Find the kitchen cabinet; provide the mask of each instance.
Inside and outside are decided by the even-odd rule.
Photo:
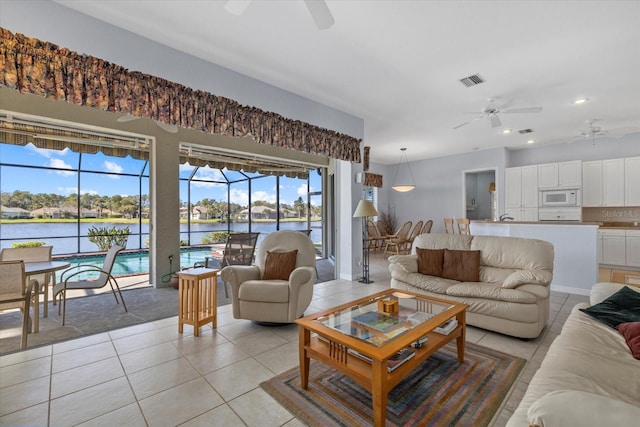
[[[624,184],[625,170],[625,159],[611,159],[603,161],[603,206],[624,206],[625,182]]]
[[[626,230],[601,230],[599,232],[600,247],[599,256],[599,261],[601,264],[622,266],[626,265]]]
[[[580,188],[582,184],[582,162],[578,160],[566,162],[545,164],[538,165],[538,185],[539,189],[554,188]]]
[[[602,206],[625,206],[625,159],[609,159],[609,160],[585,162],[583,164],[582,207]]]
[[[593,207],[602,206],[603,200],[603,168],[602,161],[591,161],[587,162],[583,162],[582,202],[582,207]]]
[[[626,251],[626,266],[635,267],[640,267],[640,231],[634,230],[626,230],[626,243],[625,247]]]
[[[640,206],[640,157],[625,158],[625,187],[624,191],[625,195],[625,206]]]
[[[508,214],[518,221],[537,221],[538,199],[538,169],[536,165],[529,166],[509,168],[505,169],[505,207]]]

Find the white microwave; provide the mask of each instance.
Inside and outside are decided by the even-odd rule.
[[[580,189],[558,189],[554,190],[541,190],[539,194],[539,207],[576,207],[581,206],[581,200]]]

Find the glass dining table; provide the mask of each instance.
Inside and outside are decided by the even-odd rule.
[[[29,281],[29,276],[44,274],[45,279],[45,283],[35,288],[33,310],[34,308],[33,331],[35,333],[39,332],[39,316],[40,294],[40,290],[44,288],[44,292],[49,292],[49,285],[55,286],[56,277],[53,273],[70,267],[70,263],[66,261],[30,261],[28,262],[24,262],[25,270],[25,274]],[[48,313],[48,307],[44,307],[44,317],[47,317]],[[47,298],[45,298],[45,303],[46,305]]]

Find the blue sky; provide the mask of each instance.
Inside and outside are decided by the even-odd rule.
[[[0,191],[11,193],[16,190],[27,191],[33,193],[51,193],[67,195],[77,191],[77,176],[73,171],[78,165],[80,155],[67,149],[61,151],[40,149],[30,144],[24,147],[10,144],[0,144],[0,157],[4,163],[61,168],[57,171],[19,168],[3,166],[0,177]],[[124,158],[104,156],[101,152],[94,154],[82,154],[82,169],[115,174],[81,174],[81,193],[90,193],[107,196],[120,195],[125,196],[138,194],[138,176],[145,162],[128,157]],[[219,170],[206,167],[201,169],[196,176],[210,181],[193,183],[191,190],[192,203],[206,198],[226,201],[226,185],[214,182],[216,180],[223,180]],[[280,182],[280,202],[292,205],[300,195],[306,201],[307,185],[306,180],[281,177]],[[252,201],[265,200],[272,203],[276,201],[276,180],[273,176],[252,180]],[[248,186],[244,184],[232,184],[230,193],[232,202],[245,206],[248,204]],[[321,191],[321,177],[313,170],[311,175],[311,191]],[[192,169],[190,165],[180,165],[180,177],[187,177]],[[186,186],[181,185],[181,199],[186,200]],[[116,173],[131,173],[137,177],[117,176]],[[237,172],[229,172],[230,176],[239,176]]]

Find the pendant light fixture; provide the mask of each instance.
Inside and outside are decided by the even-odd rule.
[[[401,156],[397,166],[393,181],[392,189],[399,192],[407,192],[412,191],[415,187],[415,180],[412,173],[406,154],[406,148],[401,148]],[[409,174],[410,182],[407,176],[402,179],[398,180],[398,174],[401,167],[403,163],[403,159]]]

